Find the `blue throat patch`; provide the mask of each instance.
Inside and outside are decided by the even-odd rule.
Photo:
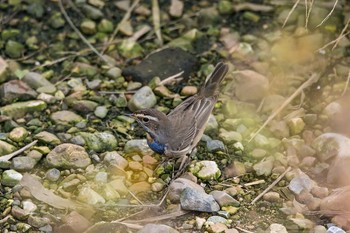
[[[159,143],[151,138],[147,138],[147,143],[150,148],[155,152],[159,154],[164,154],[165,150],[165,145]]]

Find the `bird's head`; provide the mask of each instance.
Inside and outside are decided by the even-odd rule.
[[[144,128],[146,132],[153,136],[156,135],[158,130],[162,128],[163,125],[164,127],[167,121],[167,118],[165,114],[157,110],[153,109],[145,109],[143,110],[139,110],[130,115]]]

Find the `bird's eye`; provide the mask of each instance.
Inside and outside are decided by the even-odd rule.
[[[142,121],[145,123],[149,122],[150,119],[148,117],[144,117],[143,116]]]

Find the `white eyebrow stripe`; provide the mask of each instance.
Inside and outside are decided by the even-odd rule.
[[[158,122],[159,121],[158,118],[151,116],[147,115],[149,116],[147,116],[143,114],[137,114],[134,116],[142,118],[146,118],[146,117],[150,119],[151,120]]]

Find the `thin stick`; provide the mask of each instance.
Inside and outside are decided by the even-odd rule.
[[[256,185],[265,183],[265,180],[260,180],[256,181],[244,184],[242,185],[245,187]]]
[[[144,203],[138,198],[137,198],[135,194],[129,190],[128,189],[129,194],[142,205],[144,205]]]
[[[30,148],[35,145],[38,141],[39,140],[34,140],[34,141],[25,146],[18,150],[7,155],[3,156],[0,157],[0,162],[2,162],[9,161],[11,158],[20,154],[26,150]]]
[[[62,2],[62,0],[58,0],[59,6],[60,9],[66,20],[71,27],[78,35],[81,39],[96,55],[102,60],[106,63],[111,66],[113,66],[107,59],[94,48],[91,44],[82,34],[79,30],[74,24],[71,20],[64,8]]]
[[[234,227],[241,231],[247,233],[255,233],[250,231],[249,231],[237,226]]]
[[[342,30],[340,34],[336,40],[336,41],[333,47],[332,46],[332,50],[334,50],[340,41],[340,38],[338,41],[338,38],[344,34],[350,23],[350,17]]]
[[[132,91],[99,91],[99,94],[132,94],[136,92],[136,90]]]
[[[341,95],[342,96],[344,96],[345,92],[346,93],[350,80],[350,70],[349,70],[346,83],[345,86],[345,87]]]
[[[311,0],[310,6],[308,7],[306,3],[305,7],[306,5],[306,8],[308,8],[305,21],[305,28],[307,29],[308,24],[312,9],[313,8],[314,0]]]
[[[282,26],[282,28],[284,28],[286,24],[289,19],[289,18],[296,8],[300,1],[301,0],[297,0],[290,11],[289,12]]]
[[[140,0],[135,0],[131,6],[129,8],[122,19],[118,24],[114,31],[113,32],[106,46],[104,46],[101,52],[102,54],[106,51],[109,44],[111,44],[114,39],[118,33],[120,29],[120,25],[122,24],[130,18],[131,14],[135,7],[139,4]]]
[[[182,71],[178,73],[167,78],[163,80],[159,83],[159,86],[168,84],[169,83],[175,79],[181,76],[184,72],[185,71]]]
[[[256,202],[265,194],[275,186],[286,174],[287,173],[291,170],[291,167],[288,167],[276,180],[261,193],[251,202],[252,205]]]
[[[350,34],[350,31],[344,34],[339,36],[339,37],[323,46],[323,47],[318,49],[317,51],[319,51],[323,50],[330,45],[338,42],[339,44],[338,40],[339,41],[349,34]]]
[[[317,81],[319,77],[319,75],[315,74],[313,74],[310,78],[303,83],[290,97],[286,100],[284,102],[277,110],[272,113],[264,123],[253,135],[248,142],[251,142],[260,131],[272,120],[287,106],[290,102],[306,88],[308,87]]]
[[[152,18],[153,20],[154,30],[158,40],[159,40],[161,46],[163,45],[163,41],[160,28],[160,12],[159,7],[158,0],[152,0]]]
[[[328,20],[328,19],[334,11],[336,6],[338,2],[338,0],[335,0],[335,2],[332,9],[331,10],[328,15],[324,18],[320,24],[315,27],[317,27],[321,26],[324,22]]]

